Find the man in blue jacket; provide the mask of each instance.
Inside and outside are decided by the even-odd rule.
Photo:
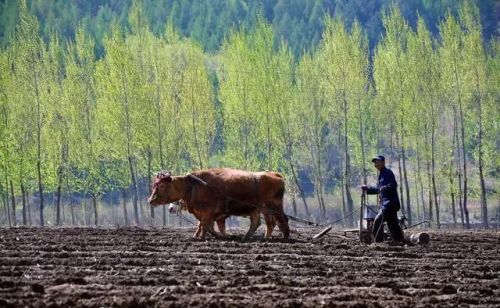
[[[379,172],[378,181],[377,186],[372,187],[364,185],[362,187],[363,190],[367,191],[367,194],[380,194],[379,198],[380,204],[380,209],[374,221],[373,231],[374,233],[375,242],[383,242],[384,238],[383,229],[383,225],[384,221],[387,222],[388,227],[394,242],[401,243],[405,243],[405,238],[402,230],[399,224],[397,213],[400,209],[400,203],[397,191],[397,183],[394,175],[392,171],[385,167],[385,156],[379,155],[372,159],[374,166]]]

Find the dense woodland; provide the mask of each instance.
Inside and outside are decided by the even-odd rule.
[[[355,19],[360,23],[368,39],[370,50],[374,47],[384,33],[382,15],[392,4],[396,4],[405,19],[415,30],[419,17],[423,18],[431,34],[435,36],[439,34],[439,24],[450,11],[456,17],[461,1],[452,0],[274,0],[142,0],[143,11],[152,32],[158,36],[165,32],[165,23],[170,22],[183,37],[189,37],[203,46],[204,50],[213,53],[219,50],[224,40],[234,28],[253,29],[257,23],[259,15],[272,26],[276,44],[283,38],[298,58],[304,51],[316,47],[320,41],[325,27],[325,15],[335,18],[341,18],[349,30]],[[96,55],[99,59],[104,53],[104,39],[108,34],[114,22],[124,29],[129,27],[128,13],[133,0],[27,0],[28,10],[38,18],[42,37],[47,41],[52,32],[57,32],[61,37],[74,39],[77,30],[80,25],[94,39]],[[494,36],[500,35],[499,20],[500,3],[495,0],[467,0],[478,7],[483,36],[487,42]],[[19,5],[17,0],[0,0],[0,44],[9,42],[19,20]]]
[[[284,20],[281,28],[269,21],[269,10],[250,1],[226,1],[232,5],[245,5],[252,18],[212,7],[210,15],[191,10],[185,14],[210,17],[221,11],[242,21],[231,26],[204,22],[201,29],[218,35],[199,34],[186,29],[174,1],[152,2],[135,0],[125,12],[117,1],[108,1],[110,11],[102,24],[82,20],[78,26],[47,29],[48,23],[60,20],[45,10],[44,20],[32,13],[35,7],[52,1],[17,2],[14,31],[2,28],[4,46],[0,51],[0,192],[2,197],[0,223],[11,225],[35,225],[170,224],[165,208],[151,211],[146,202],[152,176],[160,169],[182,174],[194,169],[225,166],[253,170],[276,170],[285,174],[287,183],[286,212],[322,222],[351,213],[358,205],[360,184],[374,183],[376,175],[369,158],[382,152],[397,175],[402,208],[410,224],[427,218],[437,227],[452,224],[468,227],[478,222],[487,227],[499,211],[499,160],[500,40],[491,28],[492,20],[470,1],[455,6],[439,21],[429,24],[421,14],[410,13],[418,18],[410,23],[398,5],[384,7],[379,17],[380,31],[365,27],[366,23],[320,12],[310,18],[322,26],[293,40],[284,29],[295,22]],[[152,22],[151,12],[172,16],[162,23]],[[85,6],[79,1],[66,1],[77,7]]]

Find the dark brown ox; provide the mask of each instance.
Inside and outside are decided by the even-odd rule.
[[[192,214],[198,221],[197,228],[193,237],[197,238],[201,235],[202,227],[201,229],[201,224],[202,216],[203,212],[196,208],[189,206],[186,202],[181,199],[179,202],[178,206],[174,209],[170,209],[170,212],[175,212],[185,210]],[[218,229],[222,236],[226,236],[226,230],[225,221],[227,217],[225,216],[216,219],[216,222]]]
[[[267,226],[265,237],[269,238],[276,223],[284,237],[289,238],[289,230],[288,221],[283,209],[283,200],[285,185],[283,178],[278,172],[254,172],[225,168],[196,171],[184,176],[173,176],[166,172],[158,174],[153,184],[152,194],[147,202],[154,206],[183,200],[188,210],[200,219],[201,233],[202,238],[208,233],[220,237],[214,230],[214,221],[224,219],[231,215],[250,217],[250,228],[244,237],[251,237],[260,225],[260,214],[263,214]]]

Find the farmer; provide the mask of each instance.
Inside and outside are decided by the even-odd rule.
[[[376,187],[374,187],[363,185],[361,188],[369,194],[380,194],[379,198],[380,204],[380,209],[374,220],[374,224],[373,229],[375,242],[383,242],[384,238],[383,225],[384,221],[387,222],[388,227],[394,242],[400,244],[405,243],[405,238],[398,221],[397,213],[400,209],[400,204],[397,189],[397,183],[393,172],[385,166],[385,157],[381,155],[377,155],[372,160],[375,168],[379,171],[378,182]]]

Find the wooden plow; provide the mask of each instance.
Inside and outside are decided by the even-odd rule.
[[[379,209],[378,205],[372,205],[368,204],[366,191],[362,191],[360,208],[359,209],[359,217],[358,228],[344,230],[344,234],[349,232],[358,233],[360,242],[366,244],[370,244],[374,242],[373,231],[374,221]],[[430,237],[428,233],[422,232],[418,232],[416,233],[412,233],[406,236],[408,242],[412,244],[421,245],[427,245],[430,241]],[[399,220],[402,229],[407,230],[420,225],[426,224],[430,227],[430,222],[425,220],[407,227],[406,222],[406,217],[402,216]],[[334,227],[330,225],[317,234],[311,239],[317,239],[324,236],[326,234]],[[387,237],[389,236],[388,232],[385,232]]]

